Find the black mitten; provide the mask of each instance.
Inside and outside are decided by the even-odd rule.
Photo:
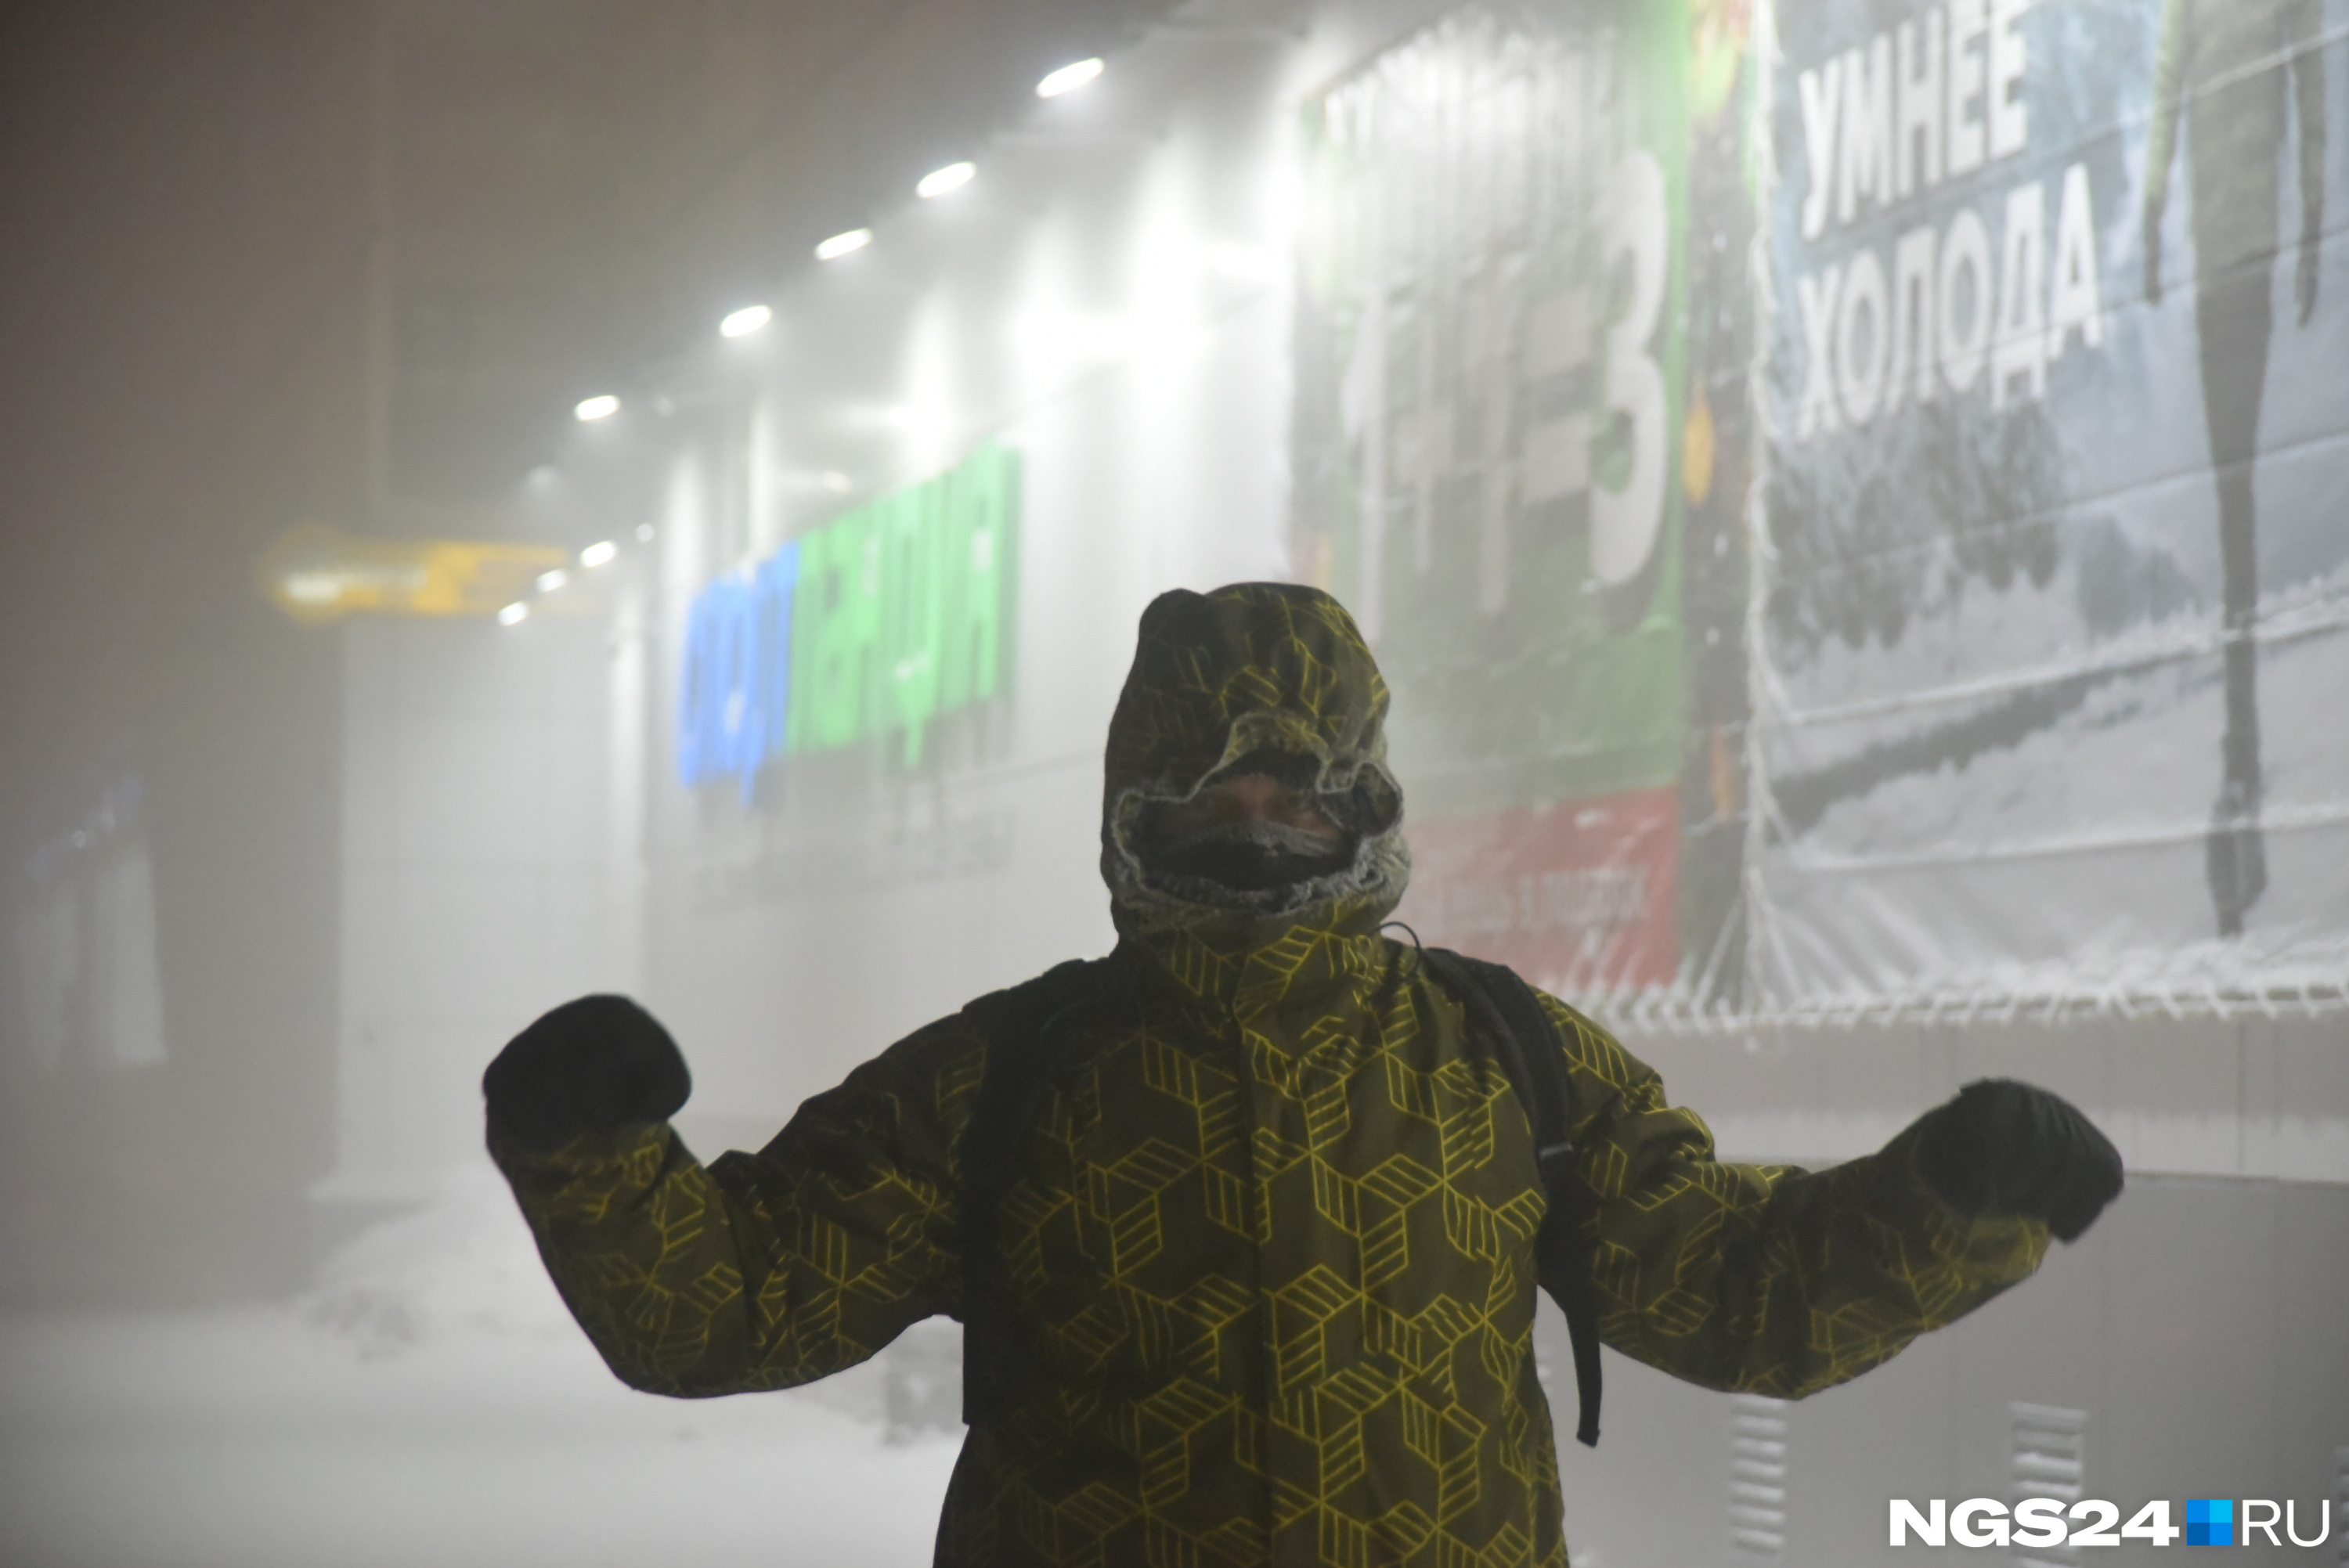
[[[1928,1113],[1917,1125],[1916,1167],[1920,1177],[1944,1202],[1965,1214],[2012,1213],[2044,1219],[2055,1237],[2068,1243],[2077,1239],[2124,1186],[2123,1163],[2116,1148],[2076,1108],[2053,1093],[2011,1079],[1983,1079],[1966,1086],[1956,1098]]]
[[[578,1134],[632,1123],[666,1120],[684,1104],[690,1093],[690,1078],[684,1058],[666,1029],[637,1004],[624,996],[596,994],[569,1002],[545,1014],[510,1042],[484,1072],[483,1090],[492,1123],[524,1142],[551,1151]]]

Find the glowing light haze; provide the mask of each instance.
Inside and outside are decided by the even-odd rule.
[[[923,200],[935,199],[957,190],[969,183],[976,175],[976,165],[967,160],[945,166],[924,177],[916,186],[916,194]]]
[[[819,243],[813,251],[818,261],[830,261],[863,249],[871,243],[874,236],[869,228],[858,228],[833,236]]]
[[[1050,99],[1072,92],[1090,84],[1103,73],[1104,62],[1096,57],[1080,60],[1055,69],[1039,81],[1035,89],[1038,98]]]
[[[758,332],[770,324],[773,313],[769,306],[760,304],[746,306],[730,313],[722,319],[719,326],[720,335],[730,339],[742,337]]]

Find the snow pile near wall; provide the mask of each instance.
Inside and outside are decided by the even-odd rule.
[[[458,1337],[524,1339],[542,1343],[576,1337],[579,1332],[539,1260],[531,1234],[496,1170],[485,1161],[468,1164],[451,1177],[439,1199],[422,1209],[374,1225],[332,1254],[321,1269],[318,1285],[299,1305],[304,1320],[366,1357],[393,1357],[424,1344]]]

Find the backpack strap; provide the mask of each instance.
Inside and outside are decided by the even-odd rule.
[[[971,1427],[1001,1415],[1005,1340],[1017,1331],[1016,1315],[1007,1310],[999,1233],[999,1210],[1016,1177],[1016,1155],[1020,1135],[1031,1125],[1052,1077],[1054,1026],[1091,993],[1088,960],[1071,960],[1022,984],[975,999],[962,1010],[986,1038],[980,1084],[961,1142],[957,1223],[963,1279],[963,1419]]]
[[[1586,1446],[1597,1446],[1602,1377],[1590,1262],[1575,1231],[1575,1216],[1585,1200],[1576,1174],[1577,1151],[1571,1139],[1570,1086],[1559,1032],[1531,986],[1510,967],[1430,946],[1421,955],[1436,979],[1465,1006],[1472,1028],[1493,1048],[1532,1127],[1539,1178],[1549,1201],[1547,1216],[1535,1244],[1537,1276],[1567,1317],[1580,1406],[1576,1438]]]

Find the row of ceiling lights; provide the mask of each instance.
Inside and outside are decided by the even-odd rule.
[[[578,552],[578,565],[589,570],[600,569],[618,558],[619,547],[616,542],[606,540],[589,544]],[[565,586],[571,579],[570,572],[562,568],[556,568],[539,574],[534,585],[539,593],[551,593]],[[527,600],[516,600],[500,611],[498,617],[501,625],[512,627],[527,619],[531,612]],[[648,523],[636,528],[638,542],[647,542],[654,537],[654,531]]]
[[[1051,71],[1035,86],[1039,98],[1054,98],[1082,88],[1102,75],[1104,61],[1095,57],[1074,62]],[[930,200],[944,196],[969,183],[978,173],[975,163],[960,160],[933,171],[917,181],[914,192],[918,199]],[[772,319],[772,308],[763,304],[750,304],[730,312],[719,324],[719,335],[730,339],[749,335],[764,328]],[[872,228],[860,227],[829,237],[813,248],[818,262],[830,262],[867,247],[874,238]],[[620,412],[621,398],[607,393],[585,397],[574,406],[574,416],[581,423],[600,420]]]
[[[1097,57],[1076,61],[1050,72],[1038,83],[1035,91],[1040,98],[1055,98],[1089,84],[1102,74],[1105,63]],[[926,201],[944,196],[969,183],[978,173],[975,163],[961,160],[933,171],[916,183],[915,195]],[[765,304],[750,304],[727,314],[718,325],[720,336],[730,339],[751,335],[767,326],[773,318],[772,309]],[[827,238],[813,249],[818,262],[830,262],[867,247],[874,237],[871,228],[858,228]],[[573,409],[577,421],[593,422],[611,418],[621,410],[622,401],[616,394],[602,393],[581,399]],[[579,554],[579,565],[591,570],[609,564],[618,555],[618,544],[605,540],[585,547]],[[541,594],[557,592],[570,582],[570,573],[559,568],[541,574],[534,586]],[[528,600],[516,600],[499,613],[499,623],[511,628],[531,615]],[[636,530],[639,542],[649,542],[654,531],[647,524]]]

